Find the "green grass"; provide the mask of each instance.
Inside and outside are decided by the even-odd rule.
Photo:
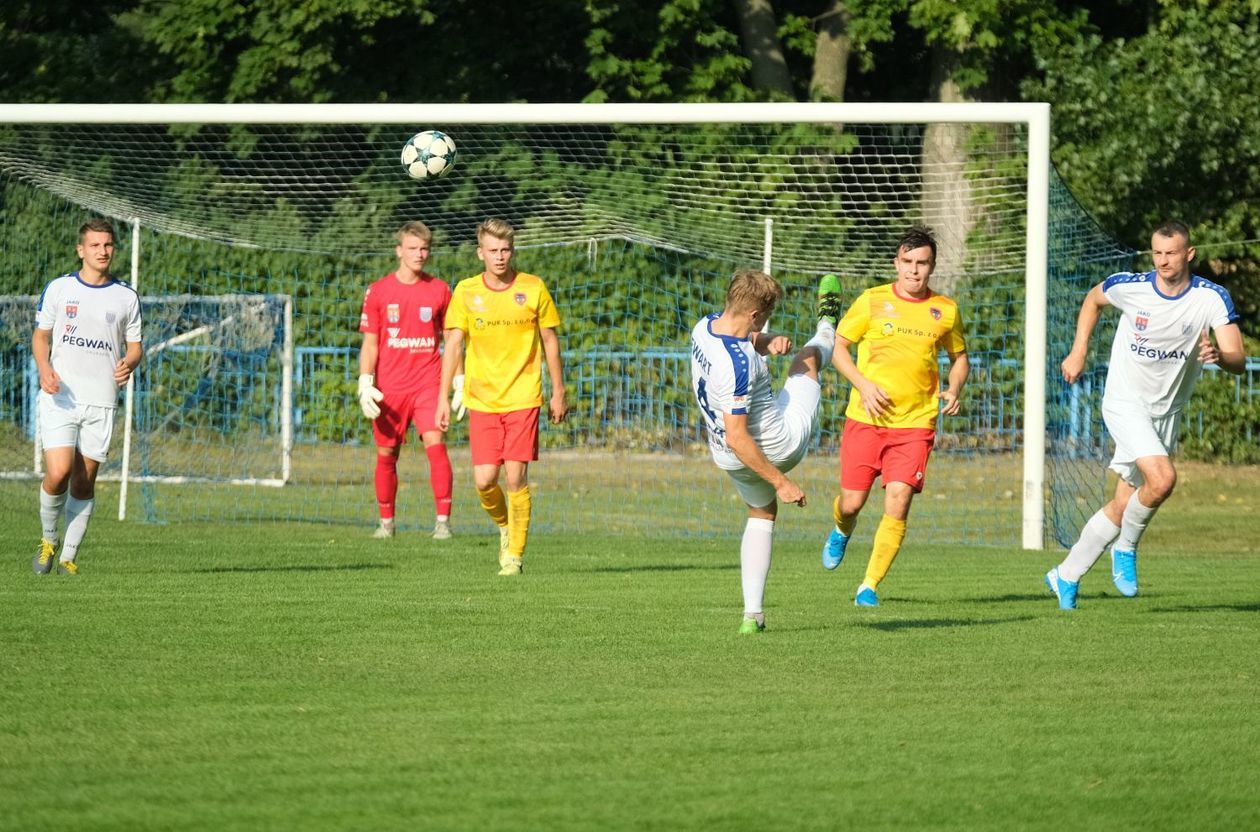
[[[0,526],[11,553],[0,604],[0,829],[179,829],[883,829],[1239,829],[1260,827],[1260,559],[1255,548],[1256,469],[1183,472],[1183,492],[1156,520],[1140,564],[1142,596],[1122,600],[1101,568],[1085,579],[1079,611],[1061,614],[1039,580],[1060,554],[932,546],[928,529],[915,526],[874,611],[851,606],[868,550],[858,544],[834,575],[819,568],[814,541],[784,540],[776,549],[764,635],[741,638],[738,540],[537,535],[522,579],[496,578],[495,537],[464,535],[442,546],[415,532],[384,543],[368,540],[366,526],[121,525],[104,512],[94,519],[77,580],[29,573],[32,515],[5,508]]]

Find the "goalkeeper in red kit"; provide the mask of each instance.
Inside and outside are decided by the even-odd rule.
[[[432,234],[426,225],[413,221],[404,224],[397,233],[398,269],[373,283],[365,293],[359,329],[363,335],[357,396],[365,416],[371,419],[377,451],[374,481],[380,519],[375,538],[392,538],[395,533],[395,502],[398,485],[397,468],[400,448],[406,441],[408,426],[413,424],[422,441],[428,458],[436,518],[432,538],[442,540],[451,538],[450,517],[453,476],[445,441],[445,430],[437,425],[434,418],[441,379],[441,355],[439,351],[451,290],[445,282],[422,271],[429,257]],[[452,410],[462,417],[462,376],[455,379]]]

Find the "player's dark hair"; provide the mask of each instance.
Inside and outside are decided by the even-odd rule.
[[[924,226],[912,226],[899,238],[896,250],[896,254],[926,246],[930,248],[934,262],[937,255],[937,243],[931,228]]]
[[[97,217],[88,220],[80,226],[78,234],[78,243],[82,244],[88,232],[100,232],[107,233],[111,236],[111,241],[116,242],[117,238],[113,225],[108,220]]]
[[[1188,226],[1184,223],[1175,219],[1166,219],[1154,230],[1154,234],[1166,237],[1182,236],[1185,240],[1188,247],[1190,244],[1190,232]]]
[[[410,221],[403,224],[397,231],[396,238],[400,245],[406,236],[416,236],[428,243],[432,242],[432,232],[423,222],[417,221]]]
[[[775,279],[765,273],[750,267],[746,267],[736,270],[728,287],[726,298],[726,310],[739,313],[755,310],[771,311],[784,296],[784,289]]]

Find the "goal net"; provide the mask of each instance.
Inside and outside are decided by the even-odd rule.
[[[848,298],[891,277],[894,241],[909,224],[930,224],[941,242],[934,287],[960,301],[973,369],[961,417],[944,418],[917,519],[938,541],[1033,546],[1072,535],[1100,494],[1102,434],[1091,387],[1071,394],[1052,371],[1069,344],[1080,297],[1091,283],[1128,264],[1131,253],[1099,231],[1049,169],[1044,105],[775,105],[159,106],[0,105],[0,160],[8,241],[0,258],[7,285],[35,294],[52,275],[74,268],[73,233],[89,211],[120,222],[119,268],[131,258],[142,295],[168,298],[172,324],[145,308],[148,357],[138,379],[129,477],[141,486],[126,499],[147,520],[374,522],[372,433],[355,400],[359,307],[365,286],[394,267],[392,232],[405,220],[421,219],[437,233],[429,270],[452,283],[481,270],[474,254],[476,223],[500,215],[517,226],[517,268],[543,275],[557,300],[572,415],[563,425],[543,427],[541,461],[531,469],[537,528],[728,535],[744,509],[710,462],[688,383],[687,338],[694,320],[721,307],[727,280],[738,265],[763,266],[789,289],[770,326],[803,343],[814,329],[813,294],[820,273],[837,272]],[[783,532],[816,537],[828,524],[847,387],[837,373],[827,372],[818,446],[798,471],[812,506]],[[397,157],[409,135],[429,127],[454,136],[459,156],[450,176],[419,181],[406,176]],[[8,468],[30,467],[32,434],[19,400],[31,391],[6,368],[2,419]],[[428,526],[432,517],[424,457],[414,440],[401,465],[400,525]],[[455,523],[469,529],[486,523],[472,490],[463,424],[449,435],[457,481]],[[5,362],[29,362],[29,330],[3,344]]]

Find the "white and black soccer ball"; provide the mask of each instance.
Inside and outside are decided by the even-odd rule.
[[[404,145],[401,155],[401,162],[408,175],[416,179],[434,178],[444,176],[453,168],[456,158],[456,145],[449,135],[437,130],[426,130],[411,137]]]

